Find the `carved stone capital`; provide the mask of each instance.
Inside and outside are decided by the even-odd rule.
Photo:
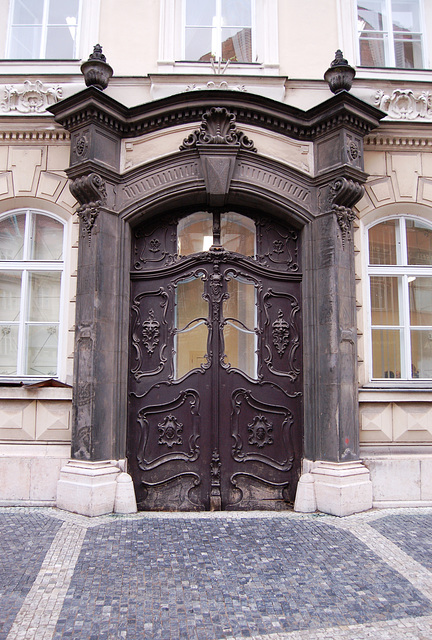
[[[248,138],[245,134],[237,129],[235,114],[229,111],[224,107],[212,107],[203,114],[200,128],[196,130],[185,138],[179,150],[184,150],[198,147],[201,145],[221,145],[232,146],[251,151],[256,152],[253,141]]]
[[[91,240],[91,233],[97,217],[99,213],[99,209],[105,202],[107,195],[105,182],[102,177],[95,173],[77,178],[70,184],[70,191],[80,204],[77,213],[82,223],[83,231],[83,235],[88,234],[89,244]]]

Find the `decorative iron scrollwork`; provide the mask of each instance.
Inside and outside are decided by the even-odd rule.
[[[155,347],[159,344],[160,334],[160,323],[155,320],[154,313],[154,309],[149,309],[149,314],[147,319],[143,321],[142,326],[142,330],[143,344],[150,355],[153,355]]]
[[[266,419],[264,415],[257,415],[249,425],[248,423],[248,432],[250,435],[248,441],[250,445],[255,445],[260,448],[262,448],[266,445],[270,445],[274,442],[272,434],[273,428],[273,424]]]
[[[279,356],[282,357],[286,350],[288,346],[289,342],[289,324],[284,318],[283,311],[279,309],[277,318],[272,324],[272,331],[273,343]]]
[[[183,432],[183,424],[178,421],[175,416],[171,415],[167,415],[161,423],[158,423],[158,429],[160,436],[158,440],[158,445],[166,445],[171,448],[175,445],[182,445],[183,441],[181,436]]]
[[[224,107],[212,107],[203,114],[200,128],[196,130],[185,138],[179,150],[184,150],[194,148],[198,146],[212,144],[233,146],[254,152],[257,151],[252,140],[251,140],[242,132],[237,129],[235,113],[229,111]]]

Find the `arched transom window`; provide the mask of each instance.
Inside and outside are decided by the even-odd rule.
[[[0,217],[0,377],[53,377],[57,375],[58,364],[59,323],[60,325],[62,279],[64,264],[64,224],[53,216],[33,210],[28,209],[15,211]]]
[[[369,267],[372,361],[372,379],[398,378],[409,380],[432,378],[432,226],[423,221],[407,217],[399,217],[379,222],[369,229]]]

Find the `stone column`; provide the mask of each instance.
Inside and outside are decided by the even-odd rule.
[[[120,339],[125,290],[122,280],[122,235],[121,222],[116,214],[107,208],[107,189],[105,181],[96,171],[75,179],[71,184],[71,191],[81,204],[78,210],[80,221],[80,239],[78,265],[74,375],[73,418],[71,460],[62,470],[58,486],[57,507],[87,515],[98,515],[113,511],[116,488],[116,479],[121,470],[115,462],[124,457],[124,439],[121,426],[125,424],[121,402]]]
[[[306,294],[305,303],[308,307],[305,346],[309,370],[309,382],[305,389],[306,417],[314,426],[305,442],[305,457],[313,463],[304,471],[311,471],[314,479],[316,503],[318,510],[340,516],[372,508],[372,487],[367,468],[359,461],[359,442],[356,313],[354,259],[354,251],[352,239],[352,223],[355,217],[349,205],[361,196],[362,188],[357,182],[343,177],[328,184],[327,191],[328,210],[317,217],[311,224],[308,240],[309,250],[309,276],[312,282]],[[300,499],[295,507],[303,511]]]

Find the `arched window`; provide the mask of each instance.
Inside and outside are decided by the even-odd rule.
[[[408,217],[398,217],[379,222],[370,227],[368,233],[368,271],[370,290],[370,305],[372,360],[372,379],[398,378],[408,380],[432,378],[432,226],[424,221]]]
[[[28,209],[22,209],[3,215],[0,219],[0,377],[23,377],[50,378],[57,375],[58,367],[59,327],[60,323],[62,292],[62,279],[64,267],[64,224],[58,219],[48,214]]]

